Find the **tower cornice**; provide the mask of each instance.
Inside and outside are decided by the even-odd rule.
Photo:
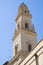
[[[18,15],[17,16],[15,20],[17,23],[17,19],[18,20],[20,16],[25,16],[29,18],[33,18],[32,17],[31,13],[30,15],[23,14],[21,13]]]
[[[26,30],[22,29],[19,29],[19,30],[15,32],[13,39],[13,42],[19,34],[20,33],[24,32],[26,34],[33,36],[37,36],[37,33]]]

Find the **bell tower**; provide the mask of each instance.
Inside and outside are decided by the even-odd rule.
[[[26,55],[32,51],[32,49],[34,48],[35,43],[38,41],[36,39],[37,39],[37,35],[35,31],[34,25],[33,25],[31,20],[32,19],[32,15],[30,14],[30,11],[28,10],[27,6],[23,3],[19,6],[19,8],[18,8],[18,13],[16,18],[16,29],[15,29],[14,36],[13,36],[13,57],[16,57],[17,60],[19,60],[17,61],[18,63],[25,58]],[[20,61],[18,62],[18,61]]]

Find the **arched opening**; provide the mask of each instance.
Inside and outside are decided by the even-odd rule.
[[[26,14],[26,9],[25,12]]]
[[[25,29],[28,29],[28,23],[25,23]]]
[[[31,51],[31,47],[32,48],[30,44],[28,44],[28,51]]]

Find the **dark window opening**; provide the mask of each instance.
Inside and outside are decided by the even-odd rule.
[[[25,12],[26,14],[26,9]]]
[[[20,27],[18,23],[17,27],[19,28]]]
[[[29,43],[28,47],[28,51],[31,51],[31,45]]]
[[[28,23],[25,23],[25,29],[28,29]]]
[[[17,54],[17,51],[18,47],[16,45],[15,47],[15,54]]]

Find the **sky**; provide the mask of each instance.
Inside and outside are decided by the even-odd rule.
[[[4,65],[2,64],[4,63],[12,58],[12,44],[13,44],[12,40],[15,28],[16,28],[16,24],[15,20],[18,12],[18,8],[21,3],[23,2],[27,5],[29,10],[32,15],[32,23],[34,24],[36,32],[37,32],[37,41],[41,40],[43,37],[43,0],[0,0],[0,65]]]

